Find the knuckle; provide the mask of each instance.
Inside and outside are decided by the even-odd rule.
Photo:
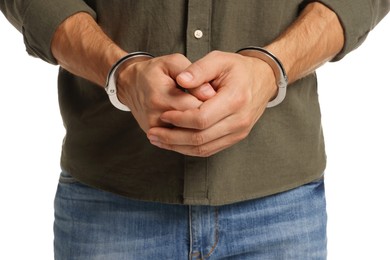
[[[148,129],[148,130],[154,126],[154,124],[153,120],[148,120],[147,123],[146,129]]]
[[[229,95],[229,99],[227,102],[229,103],[229,107],[234,111],[237,111],[241,109],[247,104],[248,100],[246,96],[241,93],[235,93],[230,96]]]
[[[193,145],[197,145],[198,146],[204,144],[204,140],[205,140],[202,134],[200,133],[196,133],[192,135],[192,138],[191,142]]]
[[[238,124],[239,129],[246,130],[248,130],[250,128],[251,124],[251,119],[250,121],[249,117],[244,117]]]
[[[242,107],[243,101],[238,95],[237,97],[230,101],[229,103],[232,110],[236,111]]]
[[[151,107],[154,108],[162,107],[161,106],[161,98],[156,95],[151,95],[149,98],[149,102]]]
[[[195,152],[196,156],[201,157],[207,157],[209,153],[207,149],[203,146],[198,146],[195,148]]]
[[[193,73],[191,74],[198,75],[203,75],[205,72],[202,65],[200,65],[200,62],[196,62],[192,64],[189,70]]]
[[[227,146],[228,146],[228,147],[238,143],[245,139],[248,135],[248,132],[244,131],[237,133],[233,136],[230,139]]]
[[[146,120],[147,124],[148,127],[150,128],[156,126],[158,121],[157,121],[155,117],[151,116],[148,116]]]
[[[249,131],[244,131],[242,132],[238,135],[237,136],[236,142],[242,141],[243,140],[248,137],[249,133]]]
[[[209,53],[209,54],[211,57],[218,58],[220,55],[221,57],[222,52],[218,50],[214,50]]]
[[[240,141],[246,138],[249,134],[251,130],[252,124],[251,120],[247,118],[240,120],[236,125],[235,131],[236,133],[233,138],[234,139],[233,142],[235,143]]]
[[[170,57],[174,60],[180,60],[186,57],[182,54],[180,53],[173,53],[175,54],[171,54]]]
[[[234,96],[234,98],[232,102],[236,105],[240,106],[244,105],[248,103],[249,99],[248,95],[247,95],[243,92],[242,92],[238,93],[238,94]]]
[[[208,119],[205,115],[201,113],[195,120],[195,126],[199,129],[206,129],[208,126]]]

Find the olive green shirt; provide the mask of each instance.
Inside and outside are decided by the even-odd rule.
[[[286,98],[281,105],[267,109],[246,139],[225,150],[207,158],[192,157],[160,149],[150,144],[131,113],[121,111],[112,106],[105,90],[60,68],[58,86],[59,103],[66,131],[63,145],[61,167],[79,181],[88,185],[136,199],[169,203],[219,205],[257,198],[288,190],[322,177],[326,163],[326,159],[315,73],[310,75],[289,86]],[[52,36],[59,24],[72,14],[83,11],[91,14],[103,29],[120,47],[129,52],[146,51],[158,56],[175,53],[183,53],[193,62],[213,50],[234,52],[243,47],[267,45],[283,32],[297,17],[304,6],[311,1],[291,0],[134,0],[34,0],[0,0],[1,9],[10,22],[23,33],[27,51],[31,54],[51,63],[57,64],[50,50]],[[345,36],[345,47],[334,60],[338,60],[361,44],[369,32],[389,10],[389,0],[325,0],[320,1],[335,11],[343,25]],[[199,38],[194,35],[195,30],[201,30],[204,35]],[[51,86],[38,86],[44,88]]]

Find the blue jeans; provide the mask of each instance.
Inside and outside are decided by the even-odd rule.
[[[55,221],[54,225],[55,239],[55,260],[69,260],[78,259],[82,260],[163,259],[254,259],[258,260],[279,259],[305,260],[310,259],[326,259],[326,212],[323,179],[289,191],[264,198],[223,206],[195,206],[173,205],[132,200],[110,193],[98,190],[76,182],[69,174],[62,173],[55,200]]]

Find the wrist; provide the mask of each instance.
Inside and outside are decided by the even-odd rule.
[[[118,61],[123,57],[128,54],[128,53],[123,50],[113,43],[110,43],[105,49],[101,57],[100,63],[102,67],[101,68],[99,77],[101,82],[103,82],[102,86],[103,86],[107,83],[107,79],[110,72],[110,71],[117,61]],[[123,67],[125,66],[121,66],[121,68]]]
[[[106,80],[105,89],[113,106],[120,110],[125,111],[131,111],[129,107],[121,102],[118,94],[126,92],[124,90],[127,85],[123,83],[123,79],[119,85],[118,78],[125,79],[130,77],[119,77],[119,74],[124,71],[128,66],[133,65],[138,62],[150,59],[155,57],[149,53],[143,52],[135,52],[127,54],[115,62],[115,63],[110,69]]]
[[[251,46],[251,47],[244,48],[237,51],[237,53],[246,56],[252,57],[261,60],[267,64],[271,68],[274,75],[277,88],[277,92],[276,97],[273,98],[267,105],[268,108],[273,107],[280,104],[284,99],[286,95],[286,89],[288,84],[288,80],[286,72],[280,60],[273,54],[264,48],[256,47]]]

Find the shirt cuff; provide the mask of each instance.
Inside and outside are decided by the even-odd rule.
[[[343,28],[344,32],[344,45],[342,50],[334,57],[332,61],[337,61],[343,58],[347,54],[353,50],[360,46],[367,36],[373,26],[374,14],[373,15],[372,1],[364,0],[346,0],[342,1],[338,0],[310,0],[304,2],[302,8],[309,3],[314,2],[318,2],[323,4],[335,12],[339,19]]]
[[[22,31],[27,51],[30,55],[38,57],[52,64],[57,64],[56,60],[52,54],[51,49],[51,42],[56,30],[61,23],[69,17],[78,12],[87,12],[96,19],[96,14],[84,1],[74,0],[37,0],[35,1],[31,1],[24,14],[22,27]]]

